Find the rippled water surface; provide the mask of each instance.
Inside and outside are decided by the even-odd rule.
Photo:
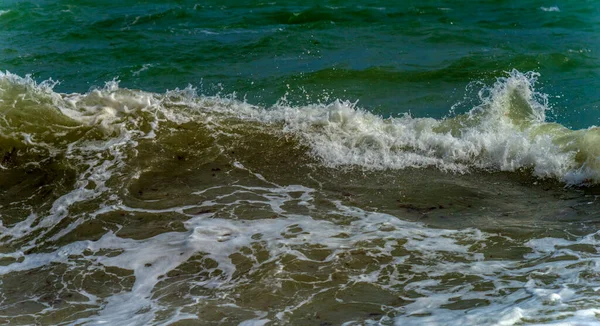
[[[600,138],[598,102],[598,9],[594,1],[547,3],[543,1],[439,1],[353,1],[244,3],[237,1],[211,2],[8,1],[0,4],[0,155],[0,322],[7,324],[112,325],[342,325],[600,325],[600,224]]]

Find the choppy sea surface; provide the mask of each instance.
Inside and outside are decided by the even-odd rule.
[[[0,324],[18,325],[600,325],[600,127],[600,33],[600,8],[596,1],[298,1],[38,1],[5,0],[0,7]]]

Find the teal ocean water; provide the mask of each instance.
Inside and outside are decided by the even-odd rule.
[[[245,2],[241,1],[4,1],[0,3],[0,323],[20,325],[449,325],[600,325],[600,201],[600,102],[596,94],[600,86],[600,10],[596,1],[303,1]]]
[[[549,3],[542,1],[480,1],[476,2],[410,1],[391,3],[380,1],[353,3],[334,1],[323,3],[268,2],[253,4],[206,1],[201,3],[182,2],[167,4],[161,1],[130,2],[8,1],[2,4],[2,69],[23,76],[30,73],[39,81],[51,78],[61,83],[55,89],[61,92],[84,92],[117,78],[123,87],[161,93],[168,89],[183,88],[190,84],[208,94],[236,94],[254,104],[270,106],[285,96],[304,104],[337,99],[359,101],[361,107],[378,113],[385,117],[410,112],[415,116],[445,117],[452,106],[464,100],[465,95],[471,101],[459,108],[463,113],[477,103],[472,94],[465,94],[465,86],[475,82],[489,83],[513,69],[523,72],[535,71],[541,74],[539,89],[549,95],[554,119],[563,124],[578,129],[595,124],[599,118],[594,90],[598,88],[598,36],[596,32],[600,19],[596,3],[592,1]]]

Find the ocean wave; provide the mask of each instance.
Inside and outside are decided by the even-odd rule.
[[[571,130],[559,124],[546,121],[546,113],[549,109],[548,97],[534,89],[538,75],[534,72],[524,73],[514,70],[497,79],[493,85],[482,86],[477,95],[478,104],[467,113],[442,119],[412,117],[408,114],[398,118],[385,118],[371,113],[348,101],[336,100],[326,104],[320,103],[294,107],[283,100],[271,107],[259,107],[231,97],[197,95],[194,88],[179,89],[161,94],[119,88],[116,81],[109,82],[104,88],[96,89],[84,94],[60,94],[53,91],[54,82],[46,81],[38,84],[29,77],[20,77],[10,73],[0,73],[0,115],[1,148],[6,154],[16,148],[47,147],[49,153],[73,148],[75,143],[80,147],[104,149],[115,139],[133,144],[143,138],[154,138],[159,127],[166,124],[170,126],[191,122],[209,123],[216,129],[226,133],[233,120],[252,122],[269,132],[286,134],[297,138],[299,142],[309,147],[313,156],[329,167],[358,166],[370,169],[396,169],[434,167],[446,171],[466,173],[474,169],[497,171],[528,171],[540,178],[555,178],[568,184],[587,184],[600,182],[600,148],[597,144],[600,139],[600,129],[595,127],[579,130]]]
[[[524,168],[541,177],[552,177],[568,182],[597,182],[597,128],[574,131],[546,121],[549,97],[535,90],[537,74],[512,71],[489,86],[481,86],[471,102],[480,103],[466,113],[442,119],[403,117],[385,119],[358,107],[356,103],[338,100],[323,104],[291,105],[284,100],[269,108],[252,105],[233,97],[201,96],[192,87],[159,93],[119,88],[117,80],[83,94],[55,93],[56,81],[35,82],[32,78],[0,73],[0,201],[2,208],[0,270],[7,292],[5,319],[18,322],[25,317],[40,323],[168,324],[187,319],[221,324],[225,315],[228,322],[245,324],[286,323],[313,318],[318,310],[322,321],[359,323],[363,321],[400,324],[447,323],[458,320],[465,324],[544,322],[550,319],[585,324],[595,321],[595,270],[599,235],[592,222],[583,237],[571,232],[599,208],[585,196],[576,199],[542,187],[495,186],[488,177],[476,185],[459,175],[440,181],[438,172],[420,174],[428,181],[405,185],[406,179],[369,178],[379,171],[352,180],[352,174],[318,175],[327,165],[334,168],[350,166],[374,170],[430,167],[466,173],[474,169],[516,171]],[[350,305],[373,306],[356,314],[332,316]],[[306,161],[287,154],[305,155],[316,170],[294,169]],[[32,167],[22,174],[12,173],[34,164],[44,167],[38,180]],[[14,303],[31,305],[28,311],[12,309]],[[481,228],[464,227],[469,219],[477,220]],[[277,181],[274,165],[288,173]],[[252,304],[257,295],[269,300],[258,306]],[[452,229],[436,227],[437,219],[445,221]],[[428,224],[405,221],[415,215]],[[331,302],[324,304],[318,295],[327,295]],[[499,223],[520,228],[517,233]],[[20,177],[30,183],[10,182]],[[24,274],[34,281],[22,283]],[[374,295],[383,299],[372,303]]]

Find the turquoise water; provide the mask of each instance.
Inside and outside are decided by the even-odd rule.
[[[38,81],[50,78],[61,82],[55,89],[62,92],[83,92],[118,77],[123,87],[159,92],[190,84],[208,93],[236,94],[254,104],[271,105],[288,93],[290,98],[305,104],[328,98],[360,101],[361,106],[386,116],[410,112],[415,116],[444,117],[450,107],[463,99],[467,84],[479,81],[489,82],[513,69],[540,72],[541,91],[549,94],[554,115],[559,122],[574,128],[588,127],[598,122],[598,102],[593,93],[598,87],[598,27],[600,15],[594,1],[556,3],[543,1],[465,1],[460,3],[439,1],[406,1],[395,3],[387,1],[353,2],[269,2],[253,4],[208,1],[197,3],[183,1],[169,4],[159,1],[134,2],[74,1],[8,1],[0,5],[2,31],[2,69],[21,75],[32,74]],[[467,103],[461,111],[470,109]]]
[[[8,324],[111,325],[549,325],[600,325],[599,241],[600,113],[597,97],[600,12],[595,1],[359,1],[296,2],[186,1],[10,1],[0,3],[0,290],[0,322]]]

